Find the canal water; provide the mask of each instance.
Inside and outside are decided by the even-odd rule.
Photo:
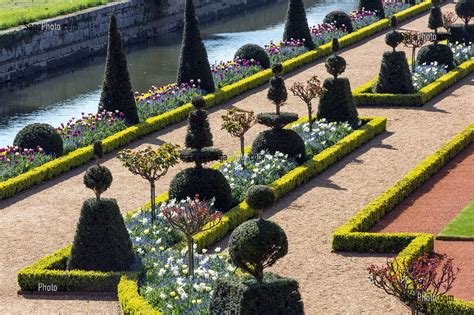
[[[36,122],[46,122],[56,127],[74,117],[79,117],[81,112],[96,113],[101,90],[104,68],[105,56],[99,56],[86,63],[72,66],[48,78],[21,88],[9,89],[0,89],[0,147],[12,144],[16,133],[25,125]],[[232,59],[236,50],[244,44],[253,43],[263,46],[271,41],[278,42],[282,37],[287,7],[287,2],[281,3],[262,8],[209,25],[202,26],[201,31],[204,38],[211,64]],[[133,89],[140,92],[146,91],[153,85],[160,85],[175,82],[176,72],[179,56],[180,36],[175,34],[164,37],[147,44],[128,48],[126,52]],[[306,0],[306,4],[309,26],[321,23],[327,13],[338,9],[348,12],[356,8],[357,0]]]

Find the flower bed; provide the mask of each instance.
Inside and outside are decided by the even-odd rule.
[[[66,155],[44,164],[8,180],[0,183],[0,200],[14,195],[18,192],[41,182],[59,175],[73,168],[84,164],[93,158],[92,145],[78,149]],[[149,118],[142,122],[121,131],[104,139],[104,150],[106,154],[117,148],[148,134],[162,129],[167,126],[184,120],[192,109],[191,104],[187,103],[171,107],[175,108]],[[227,86],[211,94],[205,96],[207,107],[216,106],[244,92],[252,89],[269,81],[271,77],[271,71],[267,69]],[[331,45],[327,43],[320,46],[315,50],[309,51],[299,56],[283,62],[284,74],[330,54]],[[376,33],[389,28],[389,19],[383,19],[352,33],[341,37],[339,43],[342,48],[362,40]],[[426,11],[430,8],[432,1],[428,0],[395,14],[399,22]],[[156,91],[152,89],[147,93],[139,95],[141,100],[147,98],[151,101],[150,96]]]
[[[410,106],[414,107],[418,106],[422,106],[434,97],[459,81],[474,71],[474,57],[459,65],[454,69],[436,78],[436,76],[443,72],[436,68],[433,71],[432,66],[418,66],[418,77],[415,77],[415,85],[422,85],[427,83],[433,79],[434,81],[420,88],[418,92],[413,94],[384,94],[372,93],[372,89],[377,79],[377,77],[352,91],[353,93],[354,102],[359,106]]]
[[[408,173],[404,178],[388,189],[381,195],[372,201],[362,209],[344,225],[340,227],[333,233],[332,248],[336,251],[379,252],[387,253],[394,252],[399,252],[396,260],[403,265],[407,264],[427,251],[432,251],[434,238],[432,234],[412,233],[375,233],[367,232],[389,212],[393,209],[458,154],[462,150],[474,142],[474,124],[473,123],[447,143],[439,150],[424,160]],[[445,314],[449,313],[468,314],[474,312],[474,303],[462,301],[457,299],[451,300],[437,300],[431,305],[433,314]]]

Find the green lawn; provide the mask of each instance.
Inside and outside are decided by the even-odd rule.
[[[29,23],[43,19],[64,14],[65,14],[114,1],[115,0],[0,0],[0,30],[6,29],[12,27]]]
[[[439,236],[443,238],[450,237],[462,239],[474,239],[474,200],[468,206],[461,211],[461,213],[456,216],[444,229],[439,235]]]

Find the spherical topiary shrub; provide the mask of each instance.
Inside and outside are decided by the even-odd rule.
[[[267,186],[263,185],[256,185],[249,188],[246,193],[246,201],[249,206],[254,209],[259,211],[260,218],[262,218],[262,211],[271,208],[274,204],[276,200],[275,194],[271,188]]]
[[[104,199],[100,200],[90,199],[85,201],[82,207],[80,216],[70,255],[67,262],[67,270],[78,270],[101,271],[105,272],[112,271],[128,271],[134,261],[134,256],[131,241],[122,216],[115,199]]]
[[[393,51],[395,51],[395,49],[403,40],[403,34],[400,34],[402,33],[396,31],[397,25],[398,27],[398,22],[396,16],[392,16],[390,20],[390,25],[392,29],[392,31],[387,33],[385,37],[385,42],[388,46],[392,47]]]
[[[265,50],[265,49],[255,44],[246,44],[237,50],[236,55],[235,53],[234,59],[240,58],[241,59],[250,60],[252,59],[260,63],[261,66],[265,69],[270,68],[270,60],[269,56]]]
[[[217,210],[224,212],[229,210],[232,206],[232,198],[230,186],[223,174],[217,170],[204,168],[188,168],[178,173],[170,183],[169,194],[170,199],[182,200],[188,197],[192,197],[198,194],[201,200],[210,200],[215,197],[215,201],[214,205]]]
[[[251,154],[255,156],[259,154],[263,151],[273,154],[280,152],[286,154],[290,157],[295,159],[299,163],[303,163],[306,161],[305,146],[304,142],[300,136],[295,131],[287,129],[272,129],[270,130],[266,130],[258,134],[252,145]]]
[[[28,125],[18,132],[18,133],[15,137],[13,144],[18,147],[30,149],[36,149],[39,145],[43,150],[46,154],[52,154],[56,156],[61,156],[63,153],[63,141],[61,136],[57,133],[53,127],[47,124],[41,123],[34,123],[29,125]]]
[[[325,65],[327,72],[331,74],[336,78],[345,71],[346,67],[346,62],[344,58],[336,54],[339,49],[339,43],[338,39],[335,38],[332,40],[332,44],[331,49],[334,54],[327,58],[325,64]]]
[[[354,31],[352,21],[349,15],[343,11],[339,10],[338,10],[330,12],[326,15],[323,21],[323,23],[334,23],[335,26],[339,29],[344,29],[349,33],[350,33]]]
[[[369,11],[376,12],[376,15],[380,18],[384,18],[385,14],[383,6],[383,1],[377,0],[359,0],[358,9],[359,11],[364,10]]]
[[[260,219],[247,221],[236,228],[231,234],[229,242],[229,253],[232,260],[236,266],[253,275],[260,284],[263,280],[263,274],[264,268],[271,266],[280,258],[286,255],[288,251],[288,242],[286,234],[281,227],[271,221]]]
[[[100,199],[100,195],[108,189],[111,185],[113,178],[112,174],[108,168],[103,166],[93,166],[87,170],[84,176],[83,182],[86,187],[94,191],[97,199]]]
[[[447,67],[447,70],[451,70],[455,67],[454,64],[454,56],[452,51],[447,45],[439,44],[433,44],[424,46],[419,50],[416,61],[418,65],[426,64],[430,64],[436,61],[439,65]]]

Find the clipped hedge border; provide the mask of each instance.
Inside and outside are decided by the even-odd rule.
[[[400,252],[396,258],[400,264],[405,265],[420,256],[425,252],[433,250],[434,235],[419,233],[376,233],[366,232],[432,176],[437,172],[465,148],[474,142],[474,124],[471,124],[448,142],[440,149],[424,160],[413,169],[402,179],[364,207],[345,224],[337,229],[333,234],[332,247],[334,251],[382,252]],[[442,299],[430,304],[430,310],[435,314],[446,314],[450,313],[463,314],[474,314],[474,302],[469,302],[456,299],[452,300]]]
[[[0,200],[13,196],[17,193],[82,165],[94,158],[91,144],[30,170],[18,176],[9,179],[0,183]],[[168,112],[147,119],[146,121],[125,129],[103,140],[104,152],[108,153],[133,141],[171,125],[185,120],[192,109],[192,105],[189,103]],[[230,85],[226,86],[212,94],[205,96],[207,108],[216,106],[232,98],[266,83],[272,78],[271,69],[266,69]],[[284,68],[284,73],[288,73],[331,53],[331,43],[327,43],[313,50],[282,63]],[[381,31],[389,28],[389,19],[385,18],[376,22],[357,31],[344,36],[339,39],[340,47],[343,48],[358,42]],[[413,6],[394,15],[400,22],[426,11],[431,7],[431,0],[428,0]]]
[[[339,141],[335,144],[321,152],[275,181],[270,186],[274,191],[278,199],[287,194],[313,177],[319,174],[332,165],[357,148],[377,135],[384,132],[386,128],[386,118],[378,117],[361,117],[361,119],[366,121],[366,124]],[[229,232],[242,223],[257,215],[257,211],[249,207],[244,200],[225,214],[218,225],[211,229],[200,233],[194,237],[197,248],[203,248],[213,244],[220,240]],[[156,310],[139,294],[138,287],[138,278],[123,276],[119,284],[119,289],[118,298],[124,314],[161,314]],[[157,203],[162,202],[167,200],[167,194],[165,193],[157,198]],[[306,116],[293,124],[306,122],[308,120]],[[129,216],[134,214],[138,209],[127,214]],[[220,167],[220,162],[218,164],[212,167]],[[184,246],[181,242],[177,247]]]
[[[412,94],[404,94],[372,93],[372,88],[378,77],[375,78],[359,87],[353,91],[353,97],[354,101],[357,106],[396,106],[419,107],[425,104],[437,95],[467,76],[474,71],[474,58],[470,59],[442,76],[435,81],[429,84],[416,93]]]
[[[35,263],[20,270],[17,277],[18,283],[22,291],[39,291],[39,285],[56,285],[58,291],[106,292],[116,292],[121,277],[125,274],[129,276],[138,276],[132,272],[100,272],[94,271],[66,270],[66,264],[71,250],[71,246],[67,246],[46,257],[40,259]]]

